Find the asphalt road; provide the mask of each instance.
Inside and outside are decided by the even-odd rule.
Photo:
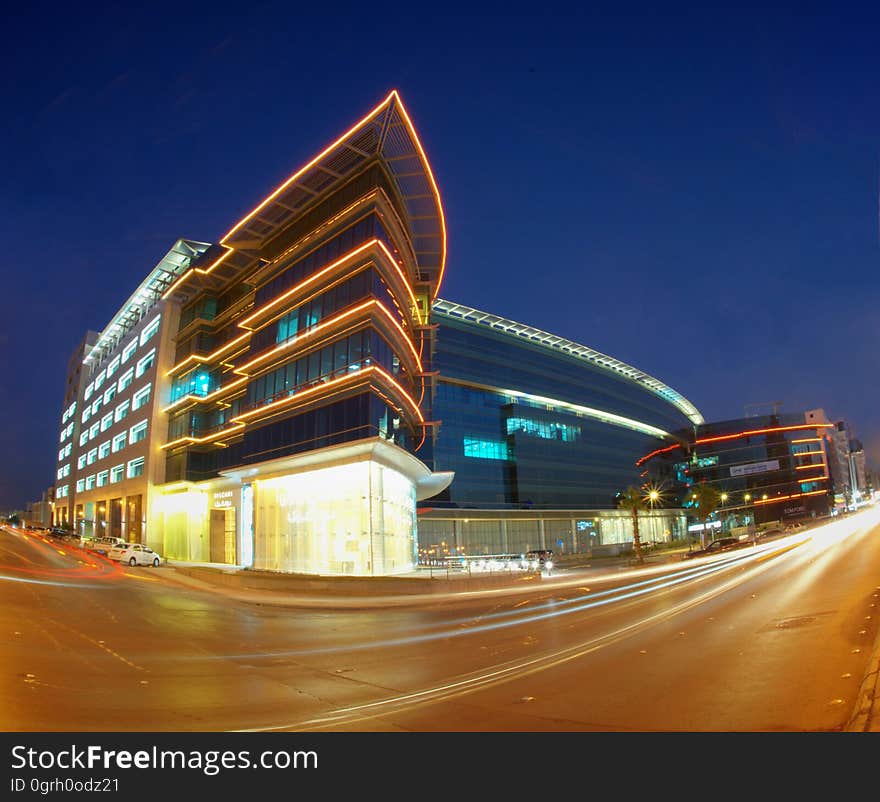
[[[57,543],[6,529],[0,531],[0,729],[7,731],[324,731],[834,731],[842,729],[851,713],[876,633],[880,598],[880,511],[870,510],[804,533],[715,557],[623,572],[567,571],[528,589],[463,597],[457,595],[348,609],[298,609],[263,598],[259,604],[182,584],[171,568],[124,568]]]

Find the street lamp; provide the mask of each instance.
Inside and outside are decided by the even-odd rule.
[[[728,494],[725,492],[720,493],[721,511],[722,532],[724,529],[724,525],[726,520],[725,516],[724,505],[728,498]]]

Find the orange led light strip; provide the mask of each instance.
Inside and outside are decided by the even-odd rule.
[[[181,283],[194,273],[198,273],[206,275],[212,271],[234,251],[226,246],[222,247],[227,247],[227,251],[218,258],[207,268],[191,268],[177,279],[162,296],[163,300],[167,299],[176,289]]]
[[[323,276],[377,244],[388,258],[391,265],[395,268],[408,292],[418,321],[422,322],[416,299],[409,282],[399,265],[383,242],[377,239],[373,239],[364,243],[313,274],[295,286],[261,307],[243,320],[239,321],[237,325],[242,328],[250,328],[248,324],[299,291],[316,282]]]
[[[445,218],[439,191],[432,171],[423,147],[407,112],[396,90],[393,90],[390,96],[397,98],[399,108],[419,153],[432,188],[440,216],[441,232],[441,250],[440,269],[432,299],[436,301],[445,271],[447,248],[447,236]]]
[[[211,353],[206,356],[196,355],[191,355],[169,369],[165,376],[171,376],[191,360],[198,362],[205,363],[211,362],[228,349],[230,349],[250,336],[250,332],[246,332],[238,337],[226,343]]]
[[[755,430],[746,431],[735,434],[698,439],[694,442],[698,445],[725,440],[735,439],[741,437],[745,437],[776,432],[808,429],[827,428],[834,426],[834,424],[805,424],[782,427],[778,427]]]
[[[797,452],[792,455],[798,457],[806,456],[811,455],[824,455],[824,453],[821,449],[816,451]]]
[[[212,434],[202,437],[194,437],[188,436],[172,441],[160,446],[161,449],[166,449],[179,444],[186,443],[197,444],[209,442],[213,440],[221,439],[244,428],[244,424],[236,424],[232,426],[221,430]]]
[[[795,439],[790,442],[792,443],[796,443],[817,442],[821,442],[823,438],[806,438],[802,439]]]
[[[745,431],[734,434],[714,437],[697,439],[695,445],[733,439],[737,438],[782,431],[788,431],[808,429],[829,428],[836,424],[805,424],[783,427],[778,427],[765,429]],[[639,466],[645,461],[656,455],[678,448],[683,448],[682,444],[677,444],[661,449],[656,450],[637,461],[635,465]]]
[[[395,89],[377,106],[315,157],[284,181],[281,185],[250,212],[238,221],[221,239],[222,244],[254,216],[275,199],[308,170],[319,162],[387,106],[397,95]]]
[[[760,499],[753,502],[757,505],[762,504],[768,504],[780,501],[788,500],[806,496],[821,494],[826,494],[828,490],[819,490],[815,491],[812,491],[764,499]]]
[[[410,405],[420,422],[424,422],[424,417],[418,406],[405,389],[391,376],[385,371],[377,366],[372,365],[346,375],[297,392],[287,397],[245,412],[232,419],[235,423],[263,413],[268,410],[291,404],[306,397],[324,392],[328,389],[353,380],[357,378],[365,377],[372,373],[376,373],[397,390],[405,401]]]
[[[370,299],[334,317],[329,318],[282,344],[240,366],[235,368],[234,372],[240,375],[250,375],[243,372],[282,351],[287,350],[320,332],[336,325],[340,322],[357,314],[373,306],[377,307],[397,329],[407,344],[416,361],[419,370],[421,373],[422,365],[417,352],[409,337],[385,306],[379,301],[375,299]]]
[[[191,401],[200,402],[208,401],[220,394],[225,392],[246,381],[247,377],[243,377],[221,387],[207,395],[203,396],[199,396],[188,394],[169,405],[161,411],[168,412],[189,400]]]
[[[826,463],[821,463],[819,464],[810,464],[795,466],[795,470],[807,470],[813,468],[823,468],[827,467]]]

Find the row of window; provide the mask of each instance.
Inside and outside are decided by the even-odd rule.
[[[138,363],[136,368],[129,368],[114,385],[108,388],[102,396],[98,396],[92,404],[86,406],[81,415],[81,423],[86,423],[92,415],[97,414],[102,405],[109,404],[117,394],[128,388],[136,378],[140,378],[145,372],[151,368],[155,361],[155,348]],[[147,400],[150,392],[147,390],[147,396]]]
[[[76,401],[74,400],[66,410],[63,414],[62,419],[62,426],[67,422],[67,420],[72,418],[75,412],[76,406]]]
[[[76,492],[82,492],[121,481],[125,478],[135,478],[143,475],[145,460],[142,456],[126,463],[121,463],[107,470],[101,471],[76,481]]]
[[[134,394],[130,400],[126,400],[117,405],[114,410],[104,415],[99,422],[95,422],[90,428],[85,430],[80,434],[79,445],[83,446],[100,433],[105,431],[128,415],[130,411],[135,411],[143,407],[149,402],[152,384],[150,382]]]
[[[136,444],[147,437],[148,421],[145,419],[128,430],[120,433],[84,454],[79,455],[77,462],[77,469],[81,470],[87,465],[91,465],[96,461],[107,457],[111,452],[115,453],[128,445]]]
[[[88,384],[84,393],[84,400],[89,400],[93,394],[101,388],[106,380],[112,377],[131,356],[137,347],[139,338],[135,338],[124,350],[122,354],[113,358],[107,368],[102,370],[93,381]],[[131,383],[132,377],[137,378],[147,371],[155,362],[156,350],[155,346],[131,368],[123,374],[118,381],[118,391],[120,392]],[[141,345],[150,337],[144,338],[143,335],[149,331],[151,336],[158,330],[159,320],[158,315],[141,334]]]
[[[60,435],[59,442],[62,443],[68,438],[69,438],[73,431],[74,425],[72,420],[67,426],[61,429]]]

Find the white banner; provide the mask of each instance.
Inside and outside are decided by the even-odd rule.
[[[730,467],[730,473],[731,477],[748,475],[778,470],[780,467],[778,459],[759,463],[753,463],[735,466]]]

